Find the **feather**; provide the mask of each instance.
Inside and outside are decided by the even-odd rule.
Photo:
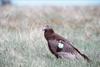
[[[53,29],[47,26],[47,28],[45,28],[44,33],[45,39],[47,40],[49,49],[53,55],[54,54],[56,57],[57,58],[65,58],[76,59],[83,58],[88,61],[90,61],[90,59],[84,54],[83,54],[76,48],[65,38],[61,36],[56,33],[55,33]]]
[[[64,44],[60,43],[58,43],[58,48],[62,49],[63,47],[64,49]]]

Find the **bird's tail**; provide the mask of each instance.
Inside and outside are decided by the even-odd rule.
[[[81,53],[79,50],[74,47],[73,47],[84,59],[88,61],[86,62],[91,62],[91,61],[86,55]]]
[[[83,58],[87,60],[87,62],[91,62],[91,61],[86,55],[82,54],[80,54]]]

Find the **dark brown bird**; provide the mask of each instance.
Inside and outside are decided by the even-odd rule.
[[[61,36],[55,33],[54,30],[47,25],[44,30],[44,35],[47,41],[49,49],[50,49],[51,53],[55,55],[57,59],[58,58],[69,59],[81,59],[79,58],[83,59],[88,60],[86,61],[90,62],[90,60],[86,55],[81,53],[78,49],[73,46],[72,45],[68,40]]]

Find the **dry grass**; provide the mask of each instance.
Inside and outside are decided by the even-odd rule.
[[[0,67],[99,67],[100,65],[100,42],[100,18],[100,6],[93,6],[77,7],[79,6],[71,7],[66,7],[68,6],[62,7],[51,6],[33,7],[14,7],[8,6],[6,7],[0,7],[0,48]],[[75,60],[75,61],[57,59],[49,52],[46,41],[43,36],[43,32],[42,29],[44,25],[48,25],[47,24],[52,26],[56,32],[73,42],[74,46],[78,48],[81,52],[86,54],[93,62],[89,64],[88,64],[84,61],[79,61]]]

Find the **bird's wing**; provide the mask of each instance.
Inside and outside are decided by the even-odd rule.
[[[72,53],[76,51],[73,47],[71,43],[69,42],[71,41],[69,41],[63,37],[55,33],[56,34],[53,34],[55,38],[58,42],[59,43],[58,48],[60,44],[62,48],[63,46],[63,50],[61,51],[67,52],[71,52]]]
[[[60,49],[62,48],[59,48],[59,49],[60,51],[57,52],[59,57],[62,58],[71,58],[69,59],[81,58],[81,55],[79,54],[78,49],[76,50],[77,49],[72,46],[73,45],[69,45],[71,44],[65,41],[61,40],[60,41],[61,45],[63,44],[64,45],[61,51]],[[61,47],[62,47],[63,46],[61,46]]]
[[[60,51],[65,52],[74,53],[74,48],[72,46],[65,42],[60,40],[60,42],[56,40],[48,40],[48,45],[51,52],[55,54]]]
[[[61,55],[61,57],[66,57],[64,58],[71,56],[69,57],[75,58],[76,57],[78,59],[82,59],[83,58],[89,62],[91,62],[91,61],[86,55],[81,53],[78,49],[71,45],[70,43],[62,41],[62,42],[64,45],[64,47],[62,51],[57,53],[60,55]],[[62,56],[62,55],[63,55],[64,56]]]
[[[75,53],[76,51],[71,44],[71,43],[61,40],[60,39],[60,44],[61,42],[64,46],[62,51],[65,52],[71,53]]]

